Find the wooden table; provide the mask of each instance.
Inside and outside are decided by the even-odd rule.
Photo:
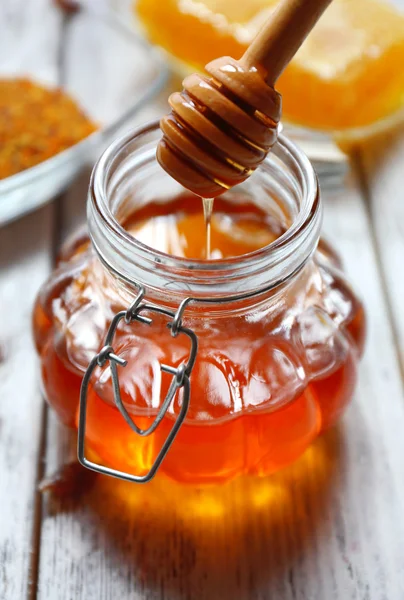
[[[324,191],[326,233],[342,254],[347,271],[364,298],[369,319],[369,336],[356,396],[340,427],[320,440],[295,466],[268,480],[234,482],[219,490],[185,490],[158,477],[150,486],[133,487],[100,477],[90,491],[78,500],[53,500],[36,492],[38,481],[71,458],[74,448],[70,433],[61,427],[42,399],[30,328],[31,307],[38,288],[50,272],[61,240],[83,219],[87,172],[69,191],[52,204],[0,230],[0,598],[10,600],[180,599],[211,600],[404,600],[404,311],[404,135],[397,133],[381,143],[358,153],[352,161],[352,172],[342,190]],[[18,35],[22,41],[40,31],[36,57],[57,82],[61,80],[60,58],[66,21],[46,0],[2,0],[0,7],[0,44],[4,52],[9,40]],[[163,112],[163,98],[138,120]]]

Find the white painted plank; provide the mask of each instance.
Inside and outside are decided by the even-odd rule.
[[[98,539],[96,514],[85,505],[69,501],[59,502],[44,498],[38,593],[38,599],[57,598],[61,600],[75,598],[91,598],[94,594],[101,598],[114,598],[125,593],[132,577],[131,570],[120,565],[119,557],[114,556],[113,544],[106,533],[100,532],[102,539]],[[70,27],[66,41],[65,74],[67,87],[87,105],[90,112],[106,122],[118,114],[117,108],[128,101],[127,93],[140,88],[141,80],[139,69],[128,53],[122,51],[128,48],[127,42],[123,42],[116,31],[100,28],[95,27],[88,31],[90,20],[85,16],[81,22],[77,19]],[[85,223],[85,210],[90,170],[85,170],[64,197],[59,207],[61,227],[58,236],[62,242]],[[46,474],[51,475],[76,456],[74,435],[58,423],[54,415],[50,413],[47,432]],[[129,128],[159,116],[166,104],[166,92],[134,118]],[[85,46],[97,52],[97,61],[108,66],[109,78],[107,82],[101,70],[90,69],[90,79],[88,61],[76,60]],[[96,505],[100,500],[100,491],[96,492],[94,499]],[[108,99],[101,92],[108,84]],[[110,519],[115,519],[117,504],[114,508]],[[111,67],[115,62],[120,68],[114,71]],[[115,1],[115,10],[120,7]]]
[[[3,0],[0,4],[0,73],[2,77],[23,76],[33,77],[37,80],[52,85],[56,84],[58,79],[57,62],[61,15],[52,4],[46,0]]]
[[[0,481],[0,599],[24,599],[29,592],[31,576],[35,577],[35,557],[30,554],[35,548],[33,537],[33,515],[43,406],[43,402],[37,383],[37,367],[31,336],[31,312],[34,299],[39,286],[49,273],[51,263],[52,225],[52,208],[48,207],[0,230],[0,345],[2,349],[0,361]],[[32,76],[56,85],[58,77],[57,57],[60,27],[60,15],[47,0],[14,1],[0,2],[0,74],[12,75],[16,73]]]
[[[335,597],[360,597],[398,599],[404,596],[404,566],[402,562],[404,539],[400,516],[404,503],[404,443],[402,433],[404,425],[404,396],[388,313],[371,238],[366,206],[352,186],[343,193],[327,194],[325,228],[329,238],[341,252],[347,271],[356,287],[361,290],[368,316],[368,337],[365,355],[361,369],[360,385],[355,402],[344,420],[345,431],[346,459],[341,469],[342,485],[333,518],[335,523],[339,520],[345,532],[346,574],[349,562],[357,580],[351,582],[351,595]],[[341,555],[341,574],[344,566],[345,558]],[[322,561],[327,561],[327,554],[322,551]],[[336,542],[339,538],[338,529],[335,536]],[[365,587],[361,591],[359,583]],[[328,562],[333,564],[329,555]]]
[[[37,366],[31,336],[31,310],[38,287],[48,274],[51,265],[50,256],[52,217],[52,209],[46,208],[0,231],[0,301],[1,307],[0,330],[1,357],[0,364],[0,417],[1,421],[0,442],[0,563],[2,572],[0,578],[0,599],[25,598],[29,584],[31,541],[33,533],[33,516],[38,456],[42,421],[43,401],[38,386]]]
[[[384,275],[386,290],[390,304],[396,332],[402,370],[404,375],[404,313],[403,309],[404,289],[404,143],[404,128],[392,133],[376,143],[363,150],[362,155],[363,166],[368,184],[369,208]]]

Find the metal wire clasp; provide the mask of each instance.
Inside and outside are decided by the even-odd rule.
[[[182,318],[185,307],[192,300],[187,298],[181,304],[176,312],[171,311],[153,304],[144,303],[145,289],[141,286],[138,295],[128,310],[118,312],[112,320],[106,336],[104,345],[98,354],[93,357],[86,371],[81,385],[78,436],[78,459],[82,465],[97,472],[113,476],[125,480],[138,483],[145,483],[151,480],[157,471],[174,440],[187,414],[190,398],[190,383],[189,379],[196,359],[198,344],[197,335],[191,330],[182,326]],[[172,380],[166,396],[156,417],[148,429],[139,428],[124,406],[121,396],[117,366],[126,367],[127,361],[115,354],[112,345],[117,328],[122,320],[129,324],[135,321],[149,325],[153,323],[152,319],[140,314],[144,312],[162,314],[172,319],[167,325],[171,331],[171,335],[175,337],[180,334],[185,334],[191,340],[191,347],[188,361],[175,368],[164,364],[160,365],[161,370],[172,375]],[[164,417],[177,392],[182,388],[183,392],[181,408],[172,428],[148,473],[140,476],[113,469],[93,462],[87,459],[85,455],[85,445],[88,389],[93,372],[97,366],[104,366],[108,360],[110,364],[114,401],[120,413],[134,433],[141,436],[149,436],[155,431]]]

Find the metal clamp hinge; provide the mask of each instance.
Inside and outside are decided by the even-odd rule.
[[[146,483],[152,479],[170,448],[187,414],[190,398],[190,376],[196,359],[198,344],[197,335],[191,330],[182,326],[182,318],[184,310],[191,299],[185,299],[181,304],[176,312],[151,304],[143,302],[145,291],[142,286],[136,298],[128,310],[118,312],[113,318],[107,333],[103,347],[98,354],[93,357],[86,371],[81,385],[78,436],[78,459],[82,465],[97,472],[133,482],[140,483]],[[161,364],[161,370],[172,375],[172,380],[163,402],[152,424],[146,429],[139,428],[126,408],[121,397],[118,372],[118,366],[125,367],[128,363],[123,358],[115,354],[112,344],[118,327],[122,320],[129,324],[135,321],[149,325],[153,323],[152,319],[141,314],[145,312],[162,314],[172,319],[167,324],[173,337],[182,334],[187,335],[191,342],[191,347],[188,361],[176,367]],[[146,474],[141,476],[121,471],[93,462],[86,458],[85,453],[87,406],[89,384],[96,366],[103,367],[108,360],[110,366],[114,401],[120,413],[134,433],[144,437],[153,434],[165,416],[178,391],[183,390],[181,408],[168,435],[150,469]]]

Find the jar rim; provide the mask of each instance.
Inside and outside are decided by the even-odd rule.
[[[165,253],[143,243],[127,232],[114,215],[108,200],[108,176],[114,162],[119,156],[123,156],[131,144],[138,139],[159,129],[159,120],[154,120],[129,132],[116,140],[106,149],[96,164],[91,177],[89,193],[89,210],[90,236],[98,254],[105,264],[119,276],[119,272],[101,250],[91,225],[91,216],[96,215],[96,219],[100,221],[99,226],[105,229],[125,246],[126,258],[132,252],[137,258],[142,257],[168,269],[172,272],[190,271],[194,274],[200,274],[202,278],[226,276],[228,272],[248,273],[248,269],[270,257],[276,263],[292,251],[291,245],[296,245],[298,238],[308,237],[310,228],[314,232],[309,237],[313,238],[320,227],[312,225],[314,220],[321,221],[321,208],[317,176],[309,160],[302,150],[283,135],[279,135],[278,141],[272,151],[276,153],[277,148],[292,157],[300,169],[304,185],[303,200],[300,204],[298,212],[290,227],[278,238],[269,244],[251,252],[233,257],[221,258],[211,260],[186,258]],[[123,277],[127,282],[138,283],[127,277]],[[264,168],[267,158],[259,169]],[[312,246],[308,255],[314,250]],[[314,247],[318,238],[314,240]]]

